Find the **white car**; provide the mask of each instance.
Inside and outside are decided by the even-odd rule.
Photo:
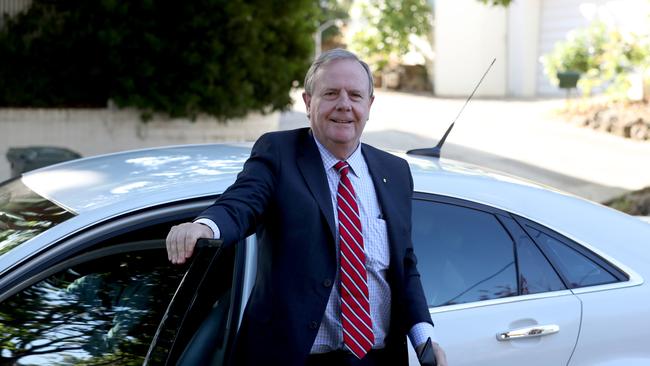
[[[250,145],[194,145],[132,151],[72,161],[34,171],[0,185],[0,364],[149,364],[222,365],[231,345],[256,272],[256,236],[250,236],[243,244],[224,249],[207,245],[187,265],[175,266],[168,263],[163,241],[171,225],[192,219],[232,183],[250,152]],[[650,288],[643,279],[650,277],[650,224],[614,210],[548,188],[474,166],[450,160],[397,154],[409,161],[415,182],[413,209],[413,239],[423,283],[439,343],[445,348],[450,365],[516,365],[539,366],[650,365]]]

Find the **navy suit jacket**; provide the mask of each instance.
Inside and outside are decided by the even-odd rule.
[[[225,244],[230,246],[257,231],[259,247],[258,274],[234,346],[232,363],[236,365],[304,365],[318,331],[337,271],[334,211],[326,175],[318,149],[308,128],[289,131],[268,133],[259,138],[235,183],[209,208],[199,216],[213,220],[218,225]],[[404,160],[364,144],[362,151],[371,174],[381,209],[386,221],[390,254],[388,279],[391,289],[391,316],[390,327],[386,340],[386,348],[400,364],[407,364],[406,334],[415,323],[431,321],[416,265],[417,261],[411,244],[411,202],[413,183],[408,165]]]

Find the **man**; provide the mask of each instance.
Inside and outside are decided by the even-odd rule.
[[[173,263],[181,263],[191,256],[197,238],[222,238],[226,246],[236,243],[254,232],[258,233],[260,255],[256,283],[250,298],[235,342],[232,363],[239,365],[407,365],[406,333],[420,350],[433,330],[410,239],[412,180],[407,162],[359,142],[374,99],[372,77],[368,66],[349,51],[337,49],[322,53],[307,72],[303,96],[311,128],[264,134],[256,143],[236,182],[194,222],[173,226],[167,238],[168,256]],[[446,366],[445,354],[434,341],[432,345],[440,366]]]

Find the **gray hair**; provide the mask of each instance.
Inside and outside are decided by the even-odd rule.
[[[368,64],[359,59],[357,55],[349,51],[339,48],[335,48],[321,53],[314,61],[311,65],[305,77],[304,85],[305,91],[308,95],[312,95],[314,87],[314,78],[319,68],[335,60],[346,59],[354,60],[360,63],[364,69],[368,77],[369,87],[369,97],[374,95],[373,77]]]

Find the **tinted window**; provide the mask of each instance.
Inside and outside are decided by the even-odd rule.
[[[165,249],[158,249],[110,255],[67,268],[27,288],[0,304],[0,363],[25,364],[119,364],[123,365],[141,364],[161,318],[182,276],[182,269],[169,264]]]
[[[534,228],[527,226],[528,231],[536,242],[540,245],[545,252],[556,265],[570,288],[574,288],[595,285],[617,282],[617,278],[594,261],[562,242]]]
[[[0,256],[15,247],[48,229],[74,216],[74,215],[50,201],[38,195],[25,186],[19,178],[5,183],[0,188]]]
[[[418,268],[422,276],[422,281],[426,297],[430,306],[437,306],[470,302],[506,297],[517,294],[517,280],[513,242],[504,228],[493,214],[451,204],[419,200],[414,200],[413,205],[413,240],[418,260]]]
[[[517,241],[517,255],[520,275],[519,282],[521,294],[532,294],[560,290],[566,289],[560,278],[548,261],[537,247],[522,230],[522,234]]]

